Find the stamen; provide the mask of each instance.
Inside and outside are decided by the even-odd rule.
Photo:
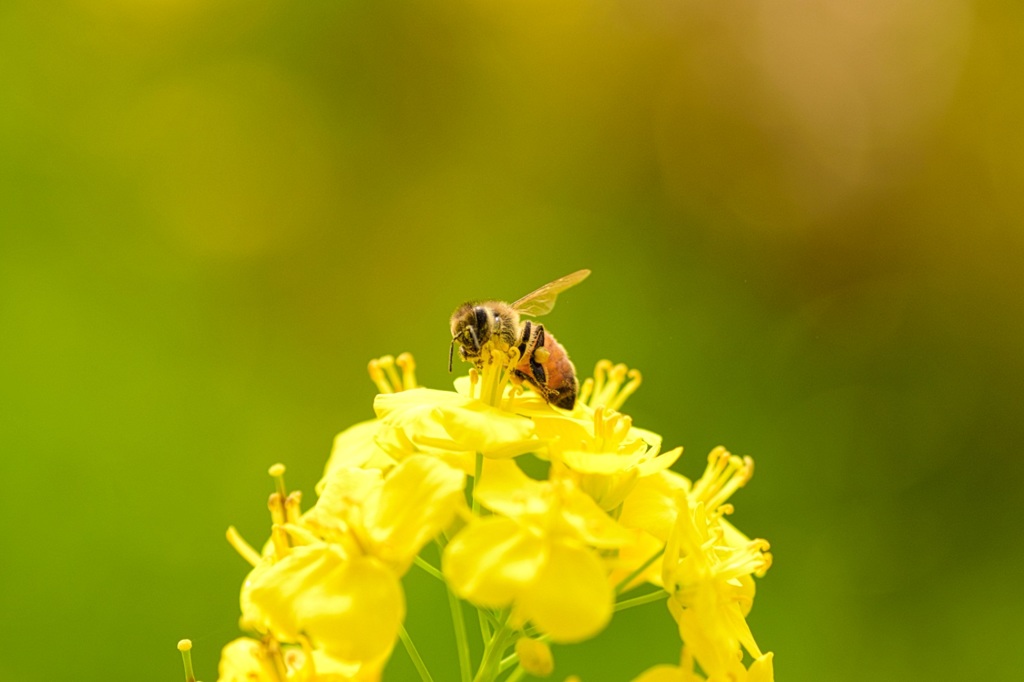
[[[290,548],[287,534],[283,527],[286,522],[286,515],[283,500],[280,494],[276,492],[269,495],[268,506],[272,519],[272,528],[271,535],[277,559],[281,559],[288,555]]]
[[[302,668],[303,675],[299,678],[312,680],[316,679],[316,671],[315,660],[313,654],[313,648],[311,643],[305,635],[299,634],[299,640],[304,657]]]
[[[594,379],[590,377],[586,378],[581,386],[579,396],[577,402],[580,404],[589,405],[591,395],[594,389]]]
[[[496,347],[494,341],[486,343],[481,350],[482,368],[482,380],[479,400],[493,406],[500,406],[506,387],[513,375],[512,370],[519,361],[520,355],[518,348],[502,349]]]
[[[392,386],[389,382],[382,364],[385,361],[391,360],[390,356],[383,356],[382,358],[370,360],[368,364],[368,373],[381,394],[389,394],[395,392]]]
[[[234,526],[229,526],[226,533],[227,539],[234,549],[253,567],[257,566],[261,559],[260,554],[253,549],[252,546],[247,543]]]
[[[608,372],[613,366],[610,360],[603,359],[596,362],[594,373],[594,386],[593,390],[594,396],[594,400],[597,401],[598,397],[602,395]],[[595,402],[591,402],[590,405],[595,406]]]
[[[284,474],[286,470],[285,464],[277,463],[269,467],[268,474],[275,479],[277,493],[283,499],[287,497],[286,487],[284,481]]]
[[[409,390],[417,387],[415,372],[416,365],[412,354],[405,352],[398,356],[396,363],[402,370],[402,390]]]
[[[288,678],[288,670],[283,656],[281,647],[279,642],[271,636],[267,634],[262,641],[264,651],[270,660],[273,666],[279,682],[285,682]]]
[[[635,392],[642,382],[642,374],[637,370],[630,370],[624,363],[612,364],[608,359],[602,359],[595,366],[593,380],[587,379],[581,388],[580,397],[581,402],[593,408],[603,405],[611,410],[619,410],[629,396]]]
[[[387,376],[389,382],[394,392],[398,392],[402,390],[402,380],[397,371],[395,358],[390,355],[380,357],[380,363]]]
[[[188,639],[183,639],[178,642],[177,648],[181,653],[184,665],[186,682],[195,682],[196,680],[193,669],[190,651],[192,647],[192,642]]]
[[[294,491],[285,498],[284,508],[285,506],[285,516],[288,523],[293,524],[298,524],[301,516],[301,507],[302,491]]]
[[[639,370],[633,369],[628,371],[627,376],[630,380],[622,388],[611,402],[610,407],[617,410],[621,409],[622,406],[628,397],[632,395],[639,387],[642,382],[642,375]]]
[[[506,400],[504,409],[507,411],[511,411],[513,402],[517,397],[526,391],[521,383],[513,383]]]

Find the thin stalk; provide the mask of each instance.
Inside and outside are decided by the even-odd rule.
[[[504,682],[518,682],[523,679],[526,673],[525,669],[521,666],[519,666],[506,678],[505,678]]]
[[[479,516],[479,504],[475,492],[479,484],[482,473],[483,461],[483,454],[477,451],[475,459],[475,463],[474,476],[470,493],[471,499],[471,508],[474,516]]]
[[[419,556],[414,557],[415,564],[427,573],[442,582],[446,582],[446,581],[441,571]]]
[[[404,626],[402,624],[399,634],[402,641],[409,655],[421,678],[422,682],[434,682],[423,660]]]
[[[473,682],[493,682],[497,676],[500,663],[508,646],[510,636],[515,634],[515,629],[508,625],[506,615],[506,620],[486,644],[484,655],[476,676]]]
[[[663,546],[640,566],[618,583],[615,587],[614,591],[616,595],[621,594],[630,583],[665,553],[665,547]]]
[[[461,682],[471,682],[472,664],[466,626],[461,602],[449,586],[447,590],[449,604],[452,616],[458,654]]]
[[[669,594],[663,590],[660,589],[656,591],[642,596],[616,603],[613,611],[618,612],[646,604],[664,600]]]

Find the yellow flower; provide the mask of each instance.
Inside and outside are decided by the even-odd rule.
[[[446,547],[442,562],[443,572],[456,594],[480,606],[497,608],[513,606],[513,623],[533,622],[539,630],[561,644],[589,638],[604,628],[612,615],[613,595],[601,557],[594,548],[611,549],[629,541],[629,534],[608,517],[591,499],[568,481],[537,481],[527,478],[513,462],[488,461],[475,493],[478,500],[496,515],[474,518]]]
[[[595,367],[594,378],[589,378],[584,382],[576,408],[569,414],[552,410],[547,413],[533,414],[537,435],[548,443],[548,450],[539,454],[553,461],[554,476],[566,476],[572,479],[606,511],[611,511],[620,506],[638,480],[669,468],[681,454],[682,447],[659,455],[662,443],[661,435],[633,426],[631,418],[616,411],[641,383],[640,373],[621,364],[613,366],[610,361],[602,360]]]
[[[404,574],[423,546],[450,524],[458,509],[464,505],[464,475],[441,461],[424,455],[413,455],[405,459],[386,475],[379,471],[354,469],[335,471],[327,478],[323,493],[315,506],[303,519],[303,524],[339,544],[356,547],[360,553],[371,555],[383,560],[398,574]]]
[[[384,661],[375,666],[352,666],[332,659],[324,652],[306,647],[282,647],[274,640],[259,640],[243,637],[230,642],[222,650],[219,666],[218,682],[378,682]]]
[[[354,468],[333,470],[326,480],[323,494],[315,507],[298,520],[293,512],[274,526],[287,534],[283,540],[277,537],[244,583],[241,595],[243,620],[259,631],[270,633],[282,642],[296,642],[306,636],[313,646],[342,662],[370,666],[389,657],[406,611],[400,579],[424,544],[450,524],[463,499],[464,475],[440,461],[419,454],[404,460],[385,475],[382,471]]]
[[[705,682],[705,677],[694,670],[694,660],[687,648],[683,646],[682,659],[680,665],[656,665],[632,680],[632,682]],[[712,682],[722,679],[732,682],[774,682],[772,660],[773,654],[767,653],[755,660],[748,669],[740,665],[736,667],[727,678],[712,678]]]
[[[250,609],[249,618],[263,627],[281,641],[296,642],[304,635],[316,646],[335,658],[349,662],[368,662],[390,655],[405,613],[405,602],[398,576],[376,557],[347,556],[338,545],[319,543],[292,548],[287,556],[261,570],[255,570],[242,588]]]
[[[345,469],[356,467],[386,470],[398,463],[377,444],[377,434],[381,427],[377,419],[371,419],[357,424],[341,432],[335,437],[332,450],[325,467],[324,477],[316,486],[317,495],[321,493],[327,477],[336,469]],[[415,362],[410,353],[402,353],[397,359],[388,355],[372,360],[368,363],[368,371],[371,379],[376,385],[380,393],[387,394],[410,390],[417,387],[415,375]]]
[[[732,456],[721,447],[711,453],[705,473],[688,494],[678,493],[677,519],[664,551],[662,582],[670,595],[669,608],[679,628],[680,636],[700,666],[711,678],[738,679],[745,671],[741,661],[741,644],[756,660],[763,657],[745,620],[752,604],[754,587],[751,575],[762,576],[771,564],[767,541],[749,540],[720,517],[732,509],[724,503],[729,495],[748,480],[752,472],[752,460]]]
[[[583,418],[535,417],[536,431],[541,438],[549,441],[548,452],[558,474],[568,475],[607,512],[619,507],[640,478],[654,475],[669,468],[683,452],[681,447],[659,455],[662,439],[658,434],[632,426],[631,418],[599,405],[594,411],[584,407],[575,414],[588,415]]]
[[[537,677],[546,677],[554,671],[554,662],[550,647],[544,641],[527,637],[521,637],[516,641],[515,648],[516,653],[519,658],[519,663],[526,672]]]
[[[396,460],[413,451],[462,453],[462,470],[467,473],[471,472],[476,452],[490,458],[507,459],[537,450],[542,445],[534,433],[534,424],[530,419],[454,392],[428,389],[418,389],[399,393],[378,395],[373,404],[382,426],[377,442]]]

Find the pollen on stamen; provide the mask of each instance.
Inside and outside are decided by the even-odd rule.
[[[372,380],[381,394],[388,394],[396,392],[388,380],[384,368],[384,364],[388,362],[393,362],[392,356],[385,356],[370,360],[368,364],[368,372]]]
[[[628,397],[634,393],[642,383],[642,375],[640,371],[636,369],[632,369],[627,372],[626,376],[628,380],[617,393],[609,406],[616,410],[620,409]]]
[[[630,370],[624,363],[614,364],[606,359],[601,359],[595,366],[593,379],[588,379],[584,381],[580,394],[580,401],[589,406],[595,408],[602,405],[613,410],[619,410],[629,396],[635,392],[642,382],[642,375],[637,369]]]
[[[409,390],[417,387],[415,372],[416,365],[412,353],[404,352],[398,356],[395,362],[402,370],[402,377],[401,390]]]
[[[513,385],[508,394],[505,406],[506,409],[510,409],[513,402],[517,397],[525,392],[524,386],[520,383]]]
[[[283,527],[287,520],[284,504],[284,499],[279,492],[275,492],[270,495],[268,501],[268,508],[271,514],[272,522],[271,537],[275,552],[275,556],[279,559],[285,557],[289,553],[290,547],[287,533]]]
[[[284,480],[284,476],[286,469],[285,465],[281,463],[277,463],[268,468],[268,474],[275,479],[276,491],[282,500],[287,497],[286,487]]]
[[[301,515],[301,506],[302,492],[297,490],[290,493],[285,499],[284,505],[285,509],[285,517],[288,523],[295,524],[299,522]]]

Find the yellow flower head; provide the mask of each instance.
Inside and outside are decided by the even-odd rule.
[[[751,575],[762,576],[771,564],[771,555],[767,553],[768,543],[762,540],[749,540],[721,518],[732,508],[724,503],[729,495],[748,480],[752,472],[752,460],[732,456],[722,448],[717,448],[711,454],[704,474],[688,493],[678,493],[677,517],[665,550],[662,581],[670,596],[669,608],[678,625],[681,637],[703,670],[714,680],[720,674],[725,680],[746,670],[741,663],[740,645],[758,660],[763,656],[745,620],[752,604],[754,587]]]
[[[261,553],[251,548],[232,527],[227,537],[253,566],[240,593],[242,624],[257,637],[238,639],[223,648],[220,682],[378,682],[399,636],[425,680],[425,666],[402,625],[407,607],[401,579],[414,563],[448,585],[464,680],[472,678],[460,597],[480,609],[485,650],[474,680],[492,682],[517,662],[521,668],[511,676],[550,674],[554,666],[548,642],[567,644],[593,637],[607,625],[615,610],[666,599],[683,643],[680,665],[655,665],[633,682],[773,682],[772,654],[760,651],[746,622],[754,598],[754,582],[771,564],[767,541],[750,539],[726,521],[730,496],[752,477],[753,462],[716,447],[702,476],[694,482],[670,470],[683,449],[662,450],[661,435],[635,426],[621,406],[641,383],[640,372],[602,360],[581,386],[572,411],[552,407],[542,396],[543,383],[527,389],[517,347],[503,338],[474,347],[474,367],[448,391],[419,387],[410,355],[372,360],[368,371],[379,392],[374,401],[375,417],[338,433],[312,508],[303,513],[300,493],[285,490],[282,465],[271,467],[278,489],[270,496],[271,534]],[[433,540],[442,548],[440,571],[418,554]],[[646,583],[649,591],[616,604],[619,593]],[[547,465],[545,481],[529,477],[524,470],[536,473]]]
[[[398,462],[377,444],[377,438],[380,427],[378,419],[371,419],[357,424],[339,433],[335,438],[332,450],[325,467],[324,477],[316,486],[316,494],[321,494],[327,478],[335,469],[346,469],[355,467],[388,470]],[[403,353],[396,359],[389,355],[371,360],[368,364],[369,375],[381,394],[391,394],[417,388],[414,358],[408,353]]]
[[[232,641],[223,648],[220,661],[218,682],[378,682],[384,661],[376,665],[358,666],[349,665],[332,659],[322,651],[312,649],[306,642],[301,646],[282,647],[273,639],[259,640],[243,637]]]
[[[639,478],[653,475],[670,467],[682,453],[681,447],[659,455],[662,440],[660,435],[632,426],[632,418],[599,405],[595,410],[580,409],[585,418],[535,418],[537,435],[549,442],[548,453],[559,474],[569,476],[605,510],[610,511],[620,506]]]
[[[406,610],[400,579],[422,547],[451,522],[462,500],[464,474],[433,458],[417,455],[402,461],[386,474],[376,469],[334,469],[327,478],[323,494],[314,508],[300,518],[297,511],[276,513],[273,540],[248,577],[241,592],[243,619],[248,625],[283,642],[298,642],[304,637],[334,659],[355,665],[372,665],[389,657]]]
[[[603,512],[591,499],[568,480],[542,482],[529,479],[512,462],[490,462],[485,468],[475,497],[496,515],[475,518],[448,544],[443,557],[443,571],[455,593],[480,606],[499,608],[512,605],[515,622],[530,622],[557,642],[579,641],[594,635],[606,625],[612,614],[613,596],[598,549],[612,549],[629,541],[630,535]]]
[[[695,670],[694,659],[688,648],[684,646],[682,650],[681,661],[679,665],[657,665],[649,669],[636,678],[631,682],[705,682],[706,678]],[[735,666],[727,678],[709,678],[714,682],[719,679],[724,679],[730,682],[774,682],[772,660],[774,654],[768,653],[759,657],[747,668],[741,666]]]

